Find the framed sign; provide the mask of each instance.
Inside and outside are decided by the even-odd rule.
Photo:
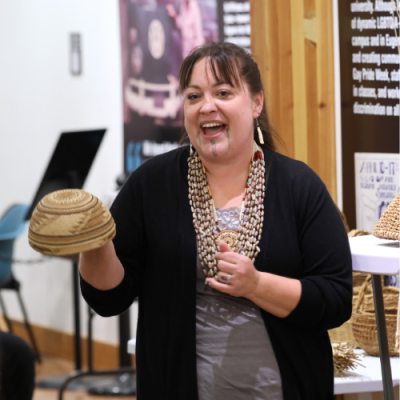
[[[355,165],[356,199],[356,228],[369,232],[372,232],[379,219],[390,203],[400,191],[400,175],[399,170],[400,158],[400,154],[378,153],[355,153],[354,161]]]

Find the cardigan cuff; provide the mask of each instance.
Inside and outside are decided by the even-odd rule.
[[[108,290],[101,290],[94,287],[83,279],[80,274],[80,283],[82,295],[91,307],[96,310],[97,306],[107,308],[115,304],[123,302],[126,296],[126,293],[129,292],[129,280],[125,272],[123,280],[120,283],[120,284],[113,288]]]
[[[325,300],[318,286],[312,281],[305,279],[301,279],[302,290],[300,300],[295,309],[286,317],[282,319],[289,323],[302,327],[314,329],[319,325],[320,319],[324,312],[325,306]]]

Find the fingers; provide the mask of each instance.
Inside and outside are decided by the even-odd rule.
[[[224,283],[217,282],[215,279],[211,278],[209,278],[208,281],[209,286],[210,286],[214,289],[227,294],[231,294],[232,288],[231,286]]]
[[[228,274],[233,274],[236,269],[237,269],[236,265],[222,260],[218,260],[217,265],[217,267],[219,270]]]
[[[223,241],[219,241],[220,252],[215,252],[215,258],[218,260],[223,260],[229,262],[233,264],[237,264],[242,258],[243,260],[243,256],[235,252],[230,248],[228,244]]]
[[[219,245],[221,252],[232,252],[232,251],[228,244],[222,240],[219,243]]]
[[[215,255],[216,260],[222,260],[228,262],[232,264],[237,264],[242,256],[234,252],[216,252]]]

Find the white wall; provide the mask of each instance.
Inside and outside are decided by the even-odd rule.
[[[115,180],[123,167],[123,149],[121,83],[121,68],[118,0],[0,0],[0,215],[15,201],[30,204],[61,132],[106,127],[107,132],[84,188],[104,200],[115,187]],[[57,259],[51,259],[44,263],[14,265],[15,274],[22,284],[22,293],[32,323],[67,332],[73,332],[73,318],[70,262]],[[69,73],[69,34],[75,32],[82,34],[83,76],[74,77]],[[94,320],[94,339],[117,344],[117,318],[104,319],[98,316]],[[41,256],[29,248],[26,230],[24,234],[17,242],[15,256],[20,259],[36,259]],[[5,298],[11,317],[18,319],[22,318],[14,293],[7,293]],[[82,324],[85,331],[86,307],[82,300]]]

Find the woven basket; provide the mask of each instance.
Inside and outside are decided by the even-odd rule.
[[[352,320],[350,319],[340,326],[328,331],[329,336],[332,343],[341,343],[345,342],[351,345],[356,346],[356,341],[354,337],[352,325]],[[353,272],[353,290],[352,309],[355,310],[355,307],[360,290],[368,275],[363,273]],[[372,293],[368,287],[367,289],[368,293]]]
[[[114,238],[116,232],[115,223],[108,209],[99,199],[87,192],[77,189],[68,189],[54,192],[47,195],[39,202],[32,215],[30,223],[28,236],[30,247],[43,254],[53,256],[62,256],[80,253],[98,248]]]
[[[379,349],[375,311],[372,292],[371,276],[369,275],[361,288],[355,306],[353,310],[352,321],[353,332],[356,344],[369,354],[375,356],[379,356]],[[386,324],[389,349],[390,356],[399,356],[398,344],[396,342],[399,289],[387,286],[382,288],[384,301]]]
[[[352,328],[352,324],[351,320],[349,320],[345,322],[345,323],[338,327],[330,330],[328,332],[330,339],[331,343],[346,343],[350,345],[355,345],[356,343],[353,332]]]
[[[379,220],[372,233],[375,236],[382,239],[400,240],[400,192],[393,201],[389,205]]]

